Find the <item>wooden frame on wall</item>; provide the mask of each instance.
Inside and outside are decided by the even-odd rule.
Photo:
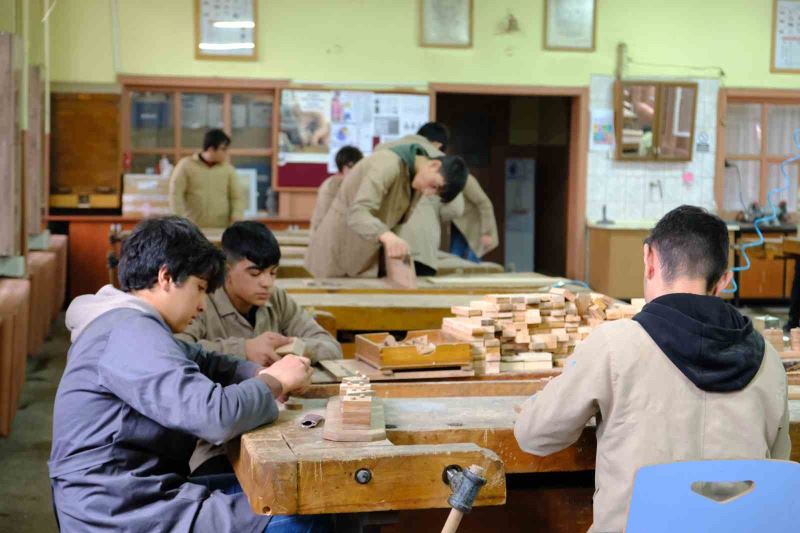
[[[597,11],[597,0],[545,0],[544,5],[543,32],[543,46],[544,50],[559,51],[595,52],[596,47]],[[581,36],[581,43],[571,45],[563,42],[550,42],[553,38],[550,17],[555,11],[554,6],[550,5],[565,2],[582,2],[586,4],[591,3],[592,8],[591,19],[591,35],[589,39],[584,35]],[[588,43],[587,40],[591,40],[591,44]],[[583,21],[584,25],[588,21]]]
[[[473,44],[474,12],[474,0],[419,0],[418,10],[419,28],[419,44],[422,47],[447,48],[471,48]],[[425,19],[426,6],[432,6],[436,3],[444,3],[446,2],[456,2],[462,4],[466,7],[468,19],[465,23],[467,24],[467,28],[460,28],[460,32],[466,29],[467,35],[467,42],[431,42],[426,39],[426,23],[433,24]]]
[[[778,45],[777,41],[778,35],[778,28],[779,16],[778,18],[779,3],[785,3],[793,6],[796,11],[796,18],[793,25],[795,33],[800,37],[800,0],[773,0],[772,24],[771,29],[771,38],[770,71],[773,73],[791,73],[800,74],[800,41],[798,41],[797,64],[791,67],[779,66],[775,56],[778,52]]]
[[[250,4],[253,28],[243,28],[250,30],[252,38],[252,53],[211,53],[203,51],[200,46],[201,45],[203,17],[202,4],[212,0],[194,0],[194,16],[195,34],[194,51],[195,59],[202,60],[222,60],[245,61],[256,61],[258,58],[258,33],[259,29],[258,20],[258,4],[257,0],[234,0],[242,4]],[[213,44],[225,44],[223,43],[210,43]]]

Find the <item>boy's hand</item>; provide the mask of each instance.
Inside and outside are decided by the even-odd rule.
[[[310,385],[313,370],[309,359],[301,356],[287,355],[267,368],[260,371],[259,375],[264,374],[268,375],[279,381],[282,387],[282,391],[281,396],[287,396],[293,392],[301,391]]]
[[[282,358],[274,351],[279,347],[291,342],[291,338],[285,336],[275,332],[265,332],[260,335],[251,339],[245,340],[245,354],[247,359],[260,365],[268,367]]]
[[[387,257],[401,259],[409,255],[409,248],[407,242],[389,230],[379,236],[379,240],[383,244]]]

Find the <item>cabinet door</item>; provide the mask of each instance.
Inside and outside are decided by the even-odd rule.
[[[756,299],[783,298],[784,294],[784,261],[780,259],[763,259],[751,257],[751,268],[740,273],[740,297]],[[739,243],[752,242],[756,238],[742,238]],[[742,258],[739,263],[742,264]]]

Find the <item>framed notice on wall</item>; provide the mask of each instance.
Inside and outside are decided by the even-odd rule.
[[[544,48],[548,50],[575,51],[595,51],[596,9],[596,0],[545,0],[544,33]]]
[[[420,24],[420,45],[424,47],[468,48],[472,46],[473,10],[473,0],[420,0],[419,12]]]
[[[771,72],[779,72],[800,73],[800,0],[773,0],[773,11]]]
[[[200,59],[214,59],[257,60],[257,0],[195,0],[195,58]]]

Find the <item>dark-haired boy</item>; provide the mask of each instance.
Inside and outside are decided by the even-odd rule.
[[[267,367],[281,359],[275,351],[295,337],[302,340],[305,351],[294,355],[304,356],[313,362],[342,358],[341,345],[328,333],[282,289],[275,286],[281,254],[279,245],[274,235],[264,224],[253,221],[240,221],[227,228],[222,237],[222,248],[226,258],[226,274],[224,284],[210,295],[205,310],[176,337],[182,340],[199,343],[204,349],[233,355]],[[223,448],[201,441],[190,462],[190,467],[195,475],[218,473],[231,470]]]
[[[697,207],[681,206],[663,216],[644,243],[644,292],[647,305],[632,319],[604,323],[577,347],[562,374],[524,404],[513,431],[521,448],[535,455],[550,455],[576,442],[590,419],[597,415],[596,491],[594,498],[594,523],[590,531],[605,532],[623,531],[635,473],[640,466],[677,461],[725,459],[789,459],[790,452],[787,381],[780,357],[753,327],[751,321],[718,296],[732,278],[727,271],[729,245],[727,227],[721,219]]]
[[[335,156],[335,161],[338,172],[334,175],[328,177],[320,186],[318,190],[314,209],[310,223],[310,230],[313,232],[319,225],[336,196],[344,178],[349,172],[363,157],[362,152],[356,147],[347,145],[338,150]]]
[[[54,501],[61,531],[177,531],[186,532],[281,531],[286,521],[269,526],[270,517],[255,515],[244,496],[233,483],[228,494],[188,482],[188,460],[199,438],[219,444],[277,417],[276,397],[307,386],[311,378],[310,362],[302,357],[288,356],[266,369],[248,361],[204,351],[200,346],[173,338],[205,308],[206,295],[222,282],[225,258],[190,221],[173,216],[142,221],[123,246],[119,267],[120,291],[108,285],[95,294],[77,297],[68,308],[66,321],[73,341],[54,404],[53,439],[49,468]],[[290,517],[293,521],[310,527],[326,518]]]
[[[177,164],[170,178],[170,209],[176,215],[187,218],[202,228],[224,228],[235,220],[242,218],[245,206],[245,202],[235,168],[228,162],[228,149],[231,143],[230,137],[221,129],[211,129],[204,136],[202,152],[182,158]]]
[[[392,231],[406,219],[421,196],[437,195],[446,203],[452,201],[462,190],[468,174],[466,163],[458,156],[434,157],[418,144],[411,144],[378,151],[360,161],[345,178],[337,195],[317,230],[312,234],[305,260],[305,267],[317,278],[334,277],[375,277],[379,274],[380,251],[382,246],[389,258],[403,258],[409,254],[409,245]]]

